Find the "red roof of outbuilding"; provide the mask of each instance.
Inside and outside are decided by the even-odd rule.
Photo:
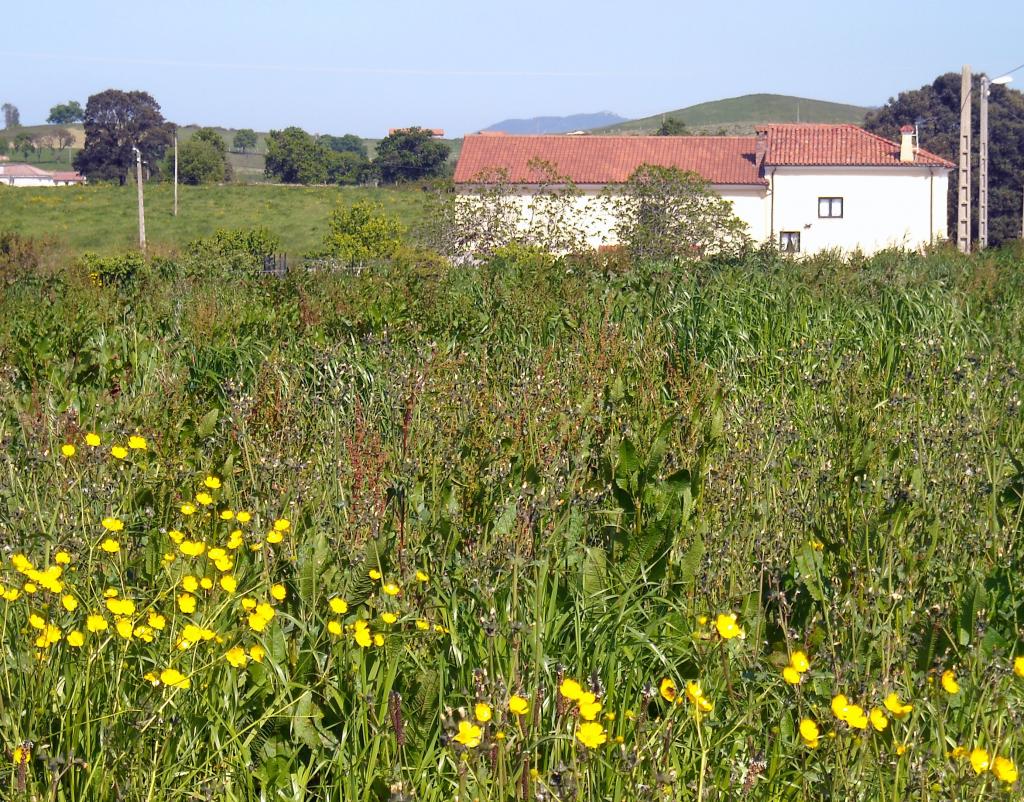
[[[480,134],[465,137],[454,177],[456,183],[494,182],[496,171],[505,171],[510,184],[541,183],[545,178],[528,164],[536,158],[551,164],[559,174],[578,184],[623,184],[640,165],[648,164],[694,171],[713,185],[765,185],[765,180],[755,160],[758,137],[680,136],[495,136]],[[882,166],[893,167],[934,166],[951,169],[954,164],[925,150],[917,149],[913,162],[900,162],[900,145],[849,124],[771,124],[758,129],[759,135],[765,138],[765,166]]]
[[[77,172],[70,172],[66,171],[62,172],[59,171],[52,173],[54,180],[59,181],[66,181],[85,182],[85,177]]]
[[[916,149],[914,161],[900,162],[900,145],[851,124],[779,124],[759,127],[758,131],[767,133],[768,146],[765,164],[779,166],[886,166],[895,167],[934,166],[953,168],[953,163],[923,149]]]
[[[50,178],[51,174],[41,169],[31,165],[20,163],[5,163],[0,166],[0,176],[19,178]]]
[[[455,183],[474,183],[489,172],[504,170],[510,183],[540,183],[544,177],[528,165],[532,160],[539,159],[551,164],[559,175],[566,176],[577,184],[612,184],[625,182],[640,165],[649,164],[697,172],[712,184],[740,184],[761,185],[765,183],[754,162],[754,137],[574,136],[549,135],[529,136],[504,136],[472,135],[465,137],[454,177]]]

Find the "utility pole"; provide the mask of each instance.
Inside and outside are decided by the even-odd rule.
[[[988,131],[988,109],[989,79],[983,74],[980,78],[980,100],[979,166],[978,219],[979,251],[988,248],[988,146],[989,142]]]
[[[971,243],[971,224],[970,160],[971,150],[971,70],[969,65],[964,65],[962,71],[958,185],[957,226],[957,246],[962,253],[970,253]]]
[[[178,211],[178,142],[175,128],[174,139],[174,166],[173,199],[173,216],[177,217]]]
[[[136,147],[133,146],[133,150],[136,155],[136,173],[139,226],[139,240],[140,248],[144,253],[146,250],[145,218],[144,211],[143,181],[141,151]]]

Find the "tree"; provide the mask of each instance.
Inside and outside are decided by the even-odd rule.
[[[16,106],[6,101],[0,108],[4,115],[4,123],[6,129],[12,129],[20,127],[20,114]]]
[[[377,147],[377,153],[373,165],[376,172],[385,183],[393,183],[416,180],[441,175],[449,154],[449,148],[445,143],[434,140],[430,131],[416,127],[396,131],[381,140]]]
[[[328,154],[329,159],[327,179],[329,183],[344,185],[357,185],[365,182],[371,173],[371,165],[367,158],[357,153],[347,152],[332,152]]]
[[[672,117],[665,118],[656,132],[657,136],[686,136],[688,133],[685,123],[680,119]]]
[[[1024,93],[994,84],[990,87],[989,108],[989,239],[993,245],[1020,236],[1021,206],[1020,188],[1024,182]],[[956,163],[959,157],[960,73],[948,73],[938,77],[932,84],[901,93],[867,116],[864,128],[881,136],[899,141],[899,127],[908,124],[917,124],[921,147]],[[975,76],[971,94],[973,139],[977,141],[979,112],[980,76]],[[958,189],[956,171],[950,174],[948,202],[948,219],[955,228]],[[977,157],[975,152],[972,161],[972,200],[977,198]],[[977,237],[977,213],[972,215],[972,239]]]
[[[239,129],[235,134],[233,142],[234,149],[244,154],[247,148],[255,148],[257,144],[258,140],[256,132],[252,129]]]
[[[271,131],[267,140],[267,151],[265,165],[265,174],[269,177],[275,177],[285,183],[314,184],[325,184],[328,179],[330,153],[324,144],[299,127],[290,127],[280,131]]]
[[[320,138],[331,151],[338,153],[353,153],[361,156],[365,159],[369,158],[365,142],[359,136],[352,134],[346,134],[340,137],[326,135]]]
[[[227,158],[226,145],[223,139],[215,129],[203,128],[197,131],[187,140],[179,145],[178,166],[179,179],[183,184],[194,185],[232,180],[232,170]],[[173,172],[172,154],[168,153],[165,158],[164,173]]]
[[[393,255],[401,245],[403,230],[398,222],[385,214],[380,206],[367,202],[359,202],[350,207],[335,209],[329,217],[329,233],[325,236],[322,247],[309,256],[315,259],[338,261],[349,267],[361,266],[372,260],[384,259]]]
[[[14,144],[14,151],[20,151],[27,161],[30,155],[36,150],[36,146],[32,136],[26,133],[20,133],[15,137]]]
[[[172,139],[172,126],[164,120],[158,103],[147,92],[110,89],[89,97],[84,114],[85,148],[75,157],[74,168],[93,179],[118,180],[123,186],[136,161],[132,148],[136,147],[141,151],[142,157],[153,169],[158,163]]]
[[[51,108],[47,123],[59,125],[65,125],[82,121],[85,113],[79,102],[72,100],[65,104],[58,104]]]
[[[731,203],[713,191],[698,174],[671,167],[662,167],[645,164],[638,168],[620,190],[613,190],[606,197],[615,213],[617,237],[636,261],[699,261],[708,257],[734,257],[744,252],[750,242],[745,225],[733,212]]]
[[[75,141],[75,137],[72,131],[62,127],[59,127],[52,131],[52,136],[58,148],[61,152],[71,147]],[[69,159],[70,161],[70,152]]]

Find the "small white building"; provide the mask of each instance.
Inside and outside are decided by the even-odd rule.
[[[7,185],[17,187],[50,187],[85,183],[85,178],[77,172],[63,172],[51,173],[30,165],[22,163],[0,163],[0,185]]]
[[[470,197],[486,188],[497,174],[514,187],[524,209],[541,186],[534,160],[544,161],[582,191],[574,206],[590,247],[615,245],[614,215],[604,194],[627,181],[637,167],[647,164],[696,172],[731,204],[755,241],[775,241],[783,251],[806,254],[828,249],[876,251],[886,247],[918,248],[947,237],[947,188],[952,163],[915,146],[912,127],[901,129],[902,143],[896,143],[849,124],[771,124],[758,129],[755,136],[710,137],[604,136],[516,136],[485,134],[465,137],[454,178],[457,193]]]

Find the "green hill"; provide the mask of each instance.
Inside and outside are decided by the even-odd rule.
[[[654,134],[664,119],[671,117],[681,120],[692,133],[718,134],[750,134],[756,125],[771,122],[862,123],[869,108],[846,104],[773,94],[753,94],[708,102],[592,130],[593,134]]]

